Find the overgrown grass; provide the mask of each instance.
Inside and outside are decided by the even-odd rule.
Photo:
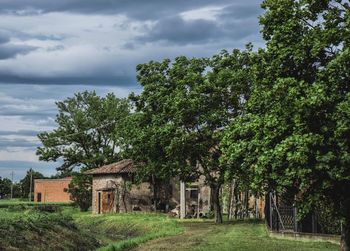
[[[40,212],[31,208],[24,209],[9,208],[5,209],[0,209],[0,250],[93,250],[99,246],[98,241],[85,233],[78,229],[72,217],[61,213],[50,213]]]
[[[90,212],[82,213],[77,208],[65,207],[59,212],[51,213],[41,212],[30,206],[19,204],[12,205],[9,207],[0,209],[0,250],[94,250],[101,247],[101,250],[121,250],[133,247],[152,239],[181,233],[184,229],[176,220],[161,214],[150,214],[141,213],[119,214],[93,215]]]
[[[157,238],[179,234],[185,229],[174,219],[161,214],[140,213],[118,214],[96,215],[92,215],[89,213],[77,213],[72,215],[75,219],[77,224],[83,229],[94,235],[100,240],[102,245],[107,245],[97,250],[103,251],[110,250],[120,250],[129,249],[147,241]]]
[[[0,208],[6,208],[8,207],[22,205],[26,206],[45,205],[56,205],[65,206],[69,206],[73,205],[73,203],[61,202],[38,202],[28,201],[28,199],[0,199]]]

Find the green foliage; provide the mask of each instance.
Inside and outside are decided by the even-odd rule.
[[[71,196],[71,198],[79,207],[81,211],[86,211],[90,208],[92,201],[92,177],[84,174],[82,173],[73,173],[72,178],[72,180],[68,187],[67,192],[69,192]]]
[[[9,196],[11,192],[11,185],[12,183],[10,179],[6,178],[1,178],[0,176],[0,198],[9,197]]]
[[[143,92],[139,95],[131,94],[130,98],[136,106],[136,113],[130,117],[128,133],[126,155],[139,163],[144,163],[141,170],[145,176],[153,175],[159,178],[164,178],[179,175],[181,179],[190,181],[204,175],[208,184],[218,191],[224,180],[224,175],[227,169],[226,165],[219,162],[220,152],[219,146],[222,135],[222,128],[226,126],[231,119],[241,114],[245,101],[249,97],[250,87],[251,68],[250,45],[245,52],[235,50],[231,53],[224,51],[210,59],[204,58],[195,58],[177,57],[174,62],[166,59],[161,62],[151,62],[137,66],[139,84],[143,85]],[[218,199],[213,205],[217,205],[219,211]]]
[[[334,206],[333,213],[350,219],[350,198],[348,194],[350,187],[350,165],[349,115],[350,67],[349,4],[345,1],[326,0],[322,1],[304,0],[299,1],[285,0],[280,1],[266,0],[262,5],[266,11],[260,20],[263,35],[266,42],[266,50],[261,50],[255,55],[260,59],[255,68],[257,76],[254,80],[252,93],[247,103],[247,109],[245,115],[233,120],[222,142],[222,149],[224,153],[223,162],[228,162],[233,166],[232,173],[248,183],[256,190],[268,191],[273,189],[292,197],[296,196],[302,213],[307,213],[321,200],[330,200]]]
[[[56,121],[59,127],[51,132],[45,132],[38,135],[43,145],[36,150],[40,160],[51,161],[63,160],[63,165],[57,169],[64,174],[68,174],[77,166],[82,167],[84,170],[99,167],[116,161],[120,159],[118,148],[120,141],[120,128],[125,118],[129,113],[129,105],[127,100],[118,98],[113,94],[109,94],[105,97],[98,97],[95,92],[87,92],[78,93],[73,97],[57,103],[58,113]]]
[[[30,194],[30,190],[32,192],[30,200],[33,200],[34,196],[34,179],[41,179],[45,178],[44,175],[39,172],[37,172],[30,168],[27,172],[24,178],[19,182],[21,189],[21,198],[29,198]],[[30,187],[31,185],[31,189]]]

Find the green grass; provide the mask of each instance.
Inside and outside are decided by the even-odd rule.
[[[250,222],[242,222],[228,223],[221,225],[216,225],[208,221],[184,221],[182,224],[184,225],[186,230],[184,234],[151,241],[134,249],[140,251],[167,250],[170,245],[173,251],[187,250],[202,251],[214,251],[218,250],[223,251],[235,250],[240,251],[258,251],[262,250],[273,251],[331,251],[340,250],[338,245],[325,242],[287,240],[270,238],[263,223]]]
[[[98,250],[120,250],[129,249],[147,241],[158,238],[178,234],[183,232],[184,228],[174,219],[162,214],[140,213],[118,214],[96,215],[91,215],[91,213],[79,213],[73,215],[77,224],[80,228],[84,229],[101,241],[101,245],[106,245]]]
[[[51,213],[40,212],[31,208],[21,205],[0,209],[0,249],[9,250],[96,250],[137,250],[141,251],[166,250],[170,248],[174,251],[191,250],[197,251],[236,250],[258,251],[262,250],[273,251],[277,250],[290,251],[331,251],[340,249],[338,245],[325,242],[303,241],[269,238],[264,223],[251,221],[239,221],[217,225],[210,220],[181,220],[170,218],[163,214],[139,213],[94,215],[90,212],[82,213],[76,208],[64,207],[61,212]]]
[[[95,250],[99,245],[98,240],[95,239],[78,229],[72,217],[59,213],[50,213],[40,212],[31,208],[27,209],[8,208],[4,209],[0,209],[0,249],[3,250],[77,250],[77,246],[82,250]]]
[[[44,205],[72,205],[72,203],[62,202],[38,202],[28,201],[28,199],[0,199],[0,208],[5,208],[11,206],[25,205],[25,206]]]

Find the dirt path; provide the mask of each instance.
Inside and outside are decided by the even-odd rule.
[[[184,223],[183,224],[185,228],[185,232],[179,235],[168,237],[163,238],[150,241],[135,249],[132,250],[137,251],[142,251],[169,250],[171,246],[171,250],[192,250],[196,246],[202,243],[206,236],[213,234],[215,231],[215,224],[207,222],[202,223],[194,222]]]

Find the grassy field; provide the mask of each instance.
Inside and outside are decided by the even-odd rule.
[[[88,235],[83,231],[79,230],[72,217],[59,213],[47,213],[39,212],[31,208],[16,207],[0,209],[0,250],[75,250],[95,250],[99,245],[98,240]]]
[[[18,205],[11,205],[10,207],[4,208],[0,208],[0,250],[97,250],[121,250],[134,247],[146,241],[161,237],[182,233],[184,229],[176,220],[161,214],[142,214],[144,213],[126,214],[92,215],[91,212],[81,213],[76,208],[66,207],[62,207],[61,212],[49,213],[39,211],[30,206]]]
[[[151,214],[139,213],[121,214],[93,215],[89,212],[83,213],[72,207],[62,207],[61,211],[53,213],[40,212],[29,206],[19,205],[13,205],[9,208],[0,208],[0,250],[112,250],[136,250],[140,251],[161,250],[167,250],[171,247],[172,251],[183,250],[201,250],[205,251],[228,250],[242,250],[253,251],[262,250],[305,251],[318,250],[322,251],[338,250],[339,246],[325,242],[297,241],[276,239],[268,237],[264,224],[253,222],[238,222],[215,225],[209,220],[178,220],[162,214]]]
[[[37,203],[39,202],[28,201],[28,199],[0,199],[0,208],[5,208],[11,206],[21,205],[28,206],[41,205],[45,204],[50,205],[70,205],[73,203],[68,203],[64,202],[64,203],[57,202],[51,203],[53,202],[43,202]]]
[[[187,250],[200,251],[233,251],[259,251],[263,250],[270,251],[333,251],[339,250],[339,246],[337,245],[325,242],[299,241],[275,239],[268,237],[264,224],[251,222],[239,222],[220,225],[216,225],[211,222],[206,221],[198,222],[192,222],[184,221],[185,233],[176,236],[159,239],[148,242],[132,250],[135,251],[144,251],[169,250],[170,245],[173,251]]]
[[[73,217],[78,226],[99,240],[102,247],[98,250],[120,250],[129,249],[150,240],[162,237],[176,235],[182,233],[184,229],[178,221],[163,214],[153,214],[139,213],[121,214],[93,215],[89,212],[87,213],[77,213],[73,214]]]

